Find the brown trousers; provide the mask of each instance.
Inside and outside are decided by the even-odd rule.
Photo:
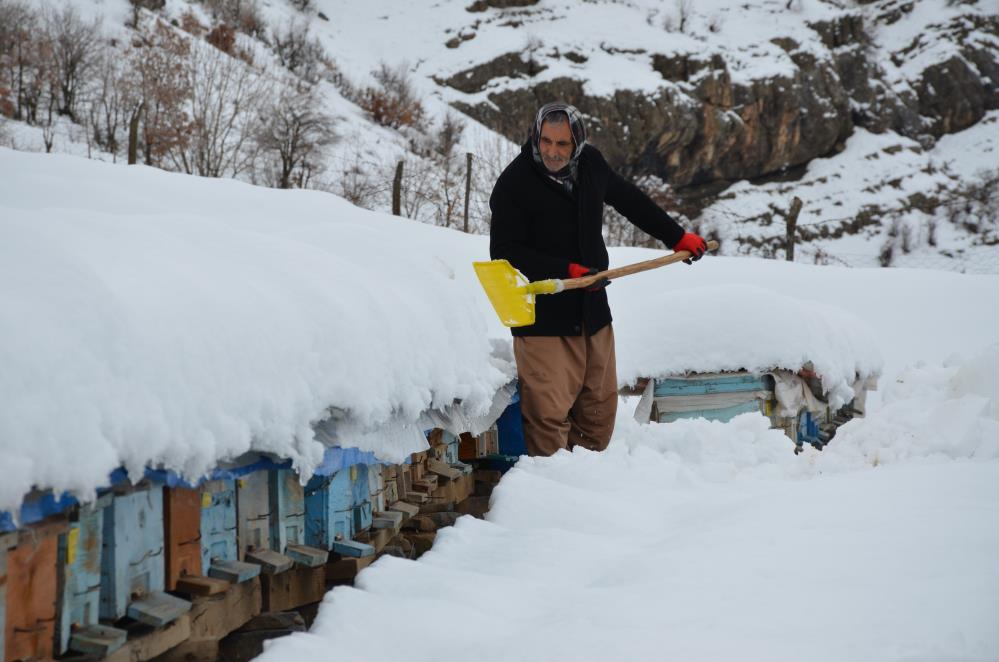
[[[601,451],[607,447],[614,427],[618,397],[614,337],[612,327],[608,325],[593,335],[544,337],[514,337],[514,353],[519,375],[522,420],[528,456],[548,456],[563,448],[570,449],[578,445],[593,450]]]

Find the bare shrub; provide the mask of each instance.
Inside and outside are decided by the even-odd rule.
[[[395,129],[407,126],[420,129],[424,118],[424,109],[410,79],[405,64],[393,69],[383,62],[373,76],[380,87],[369,87],[360,94],[359,104],[377,124]]]
[[[314,87],[290,85],[283,85],[280,92],[264,110],[257,136],[258,144],[266,154],[276,160],[277,167],[270,183],[278,188],[305,187],[309,186],[314,176],[321,172],[325,162],[327,149],[337,138],[334,128],[334,119],[322,111],[322,99]]]
[[[236,39],[236,30],[228,25],[223,23],[218,25],[209,32],[206,38],[207,43],[213,46],[219,50],[229,55],[233,55]]]
[[[472,185],[470,208],[470,232],[480,234],[488,234],[491,217],[491,211],[489,207],[489,199],[496,181],[501,173],[517,155],[520,147],[498,135],[494,135],[488,138],[479,139],[473,146]]]
[[[282,29],[273,33],[274,52],[282,66],[310,83],[314,84],[320,80],[324,66],[333,66],[318,40],[310,38],[308,22],[293,22],[288,24]]]
[[[369,209],[375,209],[381,207],[389,191],[387,184],[381,173],[382,164],[375,160],[370,150],[365,148],[358,134],[353,134],[348,141],[348,146],[333,166],[335,177],[323,187],[327,190],[341,196],[357,206]]]
[[[259,5],[256,0],[203,0],[203,3],[217,21],[230,25],[249,35],[264,40],[266,32],[266,24],[262,17]]]
[[[196,38],[200,38],[207,31],[207,27],[203,25],[197,15],[189,8],[181,15],[180,22],[181,29]]]

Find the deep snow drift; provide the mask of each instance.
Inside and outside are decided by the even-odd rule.
[[[609,450],[599,455],[582,449],[548,458],[523,458],[495,490],[485,522],[463,516],[454,527],[440,531],[433,549],[415,562],[386,556],[359,574],[355,588],[339,587],[327,594],[311,632],[272,641],[258,660],[269,662],[304,659],[396,659],[399,641],[420,641],[407,655],[413,660],[461,660],[471,649],[483,660],[594,661],[623,659],[881,661],[999,660],[999,488],[999,348],[997,344],[957,365],[909,369],[886,389],[884,409],[846,424],[825,451],[792,455],[789,441],[760,414],[744,414],[726,424],[701,420],[640,426],[623,413]],[[427,614],[450,627],[430,628],[416,614]],[[392,623],[393,637],[384,636],[385,623]]]
[[[414,426],[421,412],[459,402],[468,414],[485,414],[498,390],[513,378],[508,332],[499,324],[473,273],[471,262],[488,257],[487,240],[359,209],[332,195],[309,191],[283,191],[67,157],[0,151],[0,358],[5,369],[0,373],[0,450],[10,471],[0,488],[0,510],[12,510],[32,486],[74,491],[85,499],[119,465],[135,471],[161,465],[196,479],[222,461],[254,449],[292,459],[304,477],[320,462],[324,448],[313,436],[313,425],[335,413],[371,435],[347,435],[339,443],[372,451],[385,461],[397,461],[426,444],[419,433],[394,434],[401,427]],[[861,318],[828,306],[845,296],[882,296],[848,272],[746,259],[713,258],[629,278],[612,287],[622,384],[640,377],[689,370],[790,368],[812,360],[830,391],[844,390],[857,376],[880,372],[883,341]],[[996,278],[942,278],[986,297]],[[622,250],[613,254],[615,264],[654,257],[656,251]],[[962,307],[940,324],[953,324],[983,312]],[[774,286],[790,278],[807,289],[791,295]],[[875,272],[887,284],[892,276]]]

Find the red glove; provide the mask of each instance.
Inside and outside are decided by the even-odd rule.
[[[568,273],[570,278],[579,278],[592,275],[599,273],[598,270],[575,263],[570,263],[568,267]],[[610,283],[609,279],[603,279],[586,288],[586,291],[596,291],[605,287]]]
[[[687,251],[691,254],[690,258],[684,260],[685,263],[690,264],[694,261],[699,260],[703,255],[707,248],[705,240],[697,234],[686,232],[683,236],[673,247],[674,252]]]

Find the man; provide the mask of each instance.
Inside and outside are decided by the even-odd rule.
[[[506,259],[532,281],[553,278],[574,278],[608,269],[609,259],[602,232],[604,202],[608,203],[631,222],[675,250],[688,250],[696,261],[706,248],[703,238],[686,232],[645,194],[614,172],[597,149],[587,144],[580,111],[565,103],[550,103],[538,110],[529,138],[518,155],[498,178],[489,201],[492,213],[490,250],[492,259]],[[521,408],[528,455],[548,455],[577,446],[599,451],[607,447],[613,430],[617,405],[617,379],[612,321],[604,282],[586,290],[573,290],[536,298],[536,324],[512,329],[521,395]]]

